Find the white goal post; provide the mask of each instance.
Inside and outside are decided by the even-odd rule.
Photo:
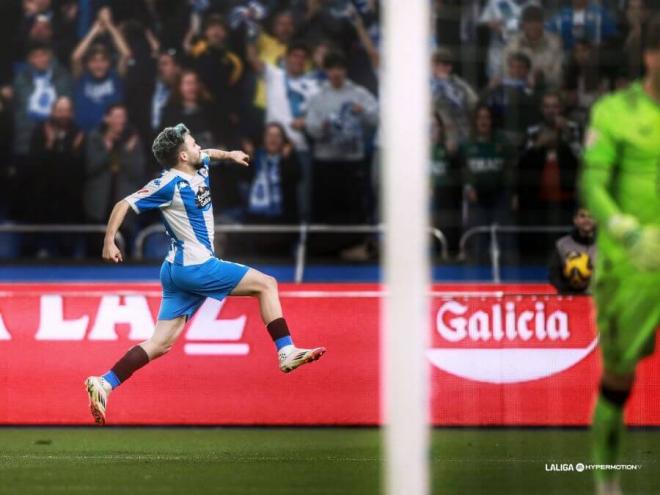
[[[426,0],[384,0],[384,54],[382,72],[381,146],[384,168],[381,199],[385,222],[384,269],[387,296],[383,300],[381,313],[382,371],[382,416],[385,422],[385,492],[389,495],[425,495],[429,493],[428,453],[429,449],[428,412],[428,362],[425,357],[429,332],[429,294],[430,272],[428,235],[429,215],[430,49],[430,2]]]

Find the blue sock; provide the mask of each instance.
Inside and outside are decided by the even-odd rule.
[[[113,371],[109,371],[103,375],[102,374],[102,378],[108,382],[111,386],[113,390],[121,384],[120,380]]]
[[[285,336],[277,339],[274,341],[277,349],[278,351],[283,347],[289,345],[293,345],[293,342],[290,335],[289,336]]]

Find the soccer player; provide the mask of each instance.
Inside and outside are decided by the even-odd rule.
[[[624,431],[623,410],[633,385],[636,367],[639,361],[653,352],[656,329],[660,323],[660,18],[655,18],[649,25],[644,53],[646,72],[645,78],[616,93],[602,97],[593,107],[587,136],[581,184],[583,198],[601,227],[598,233],[594,292],[604,369],[593,419],[593,453],[596,464],[616,464]],[[616,471],[596,470],[596,493],[603,495],[622,494]]]
[[[275,279],[249,267],[216,258],[213,248],[214,223],[209,186],[209,165],[211,160],[230,160],[248,167],[248,156],[240,151],[202,150],[185,126],[179,124],[165,129],[155,138],[152,149],[157,160],[165,169],[160,178],[151,181],[143,188],[120,201],[115,205],[108,222],[103,250],[103,259],[117,263],[123,261],[122,254],[115,244],[115,236],[130,207],[137,213],[159,208],[168,234],[171,238],[171,248],[161,268],[162,300],[155,329],[151,338],[133,347],[104,375],[88,377],[85,382],[92,414],[97,424],[105,424],[108,395],[137,370],[169,351],[183,330],[186,323],[208,296],[222,301],[227,295],[252,296],[258,299],[262,319],[277,348],[280,368],[283,372],[289,372],[304,364],[317,360],[325,353],[325,348],[301,349],[294,346],[287,324],[283,316]]]

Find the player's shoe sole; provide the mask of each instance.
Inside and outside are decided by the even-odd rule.
[[[288,373],[296,369],[301,366],[318,360],[325,354],[326,350],[324,347],[321,347],[309,350],[296,350],[292,351],[296,356],[291,359],[286,361],[280,365],[280,370],[285,373]]]
[[[98,377],[88,377],[85,381],[85,387],[88,396],[90,411],[96,424],[101,425],[105,425],[105,415],[107,395],[103,389]]]

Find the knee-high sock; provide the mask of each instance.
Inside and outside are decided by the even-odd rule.
[[[112,387],[113,389],[126,380],[136,371],[147,364],[149,362],[149,358],[146,352],[141,346],[137,345],[132,348],[114,365],[110,371],[106,373],[103,377]]]
[[[293,343],[286,320],[282,316],[272,321],[267,325],[267,329],[276,346],[278,351],[284,347],[293,345]]]
[[[619,457],[621,440],[624,431],[623,412],[623,405],[615,404],[600,394],[595,409],[593,419],[592,434],[593,456],[595,464],[616,464]],[[605,480],[610,479],[615,475],[616,471],[612,470],[596,470],[595,473],[597,479]]]

